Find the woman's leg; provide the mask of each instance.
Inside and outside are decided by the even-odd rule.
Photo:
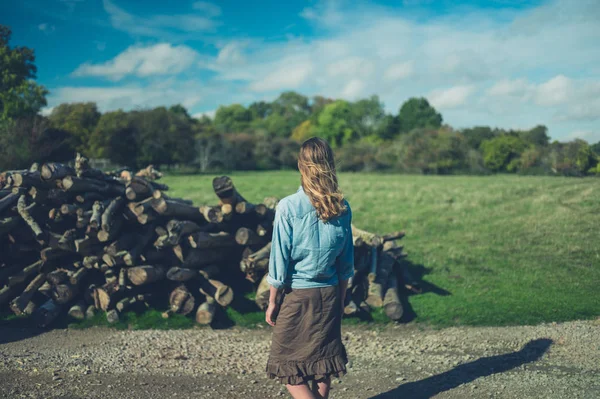
[[[288,390],[294,399],[317,399],[313,393],[306,382],[301,384],[297,385],[285,384]]]
[[[327,399],[328,397],[329,392],[331,383],[331,379],[329,376],[328,378],[317,381],[313,381],[313,386],[312,391],[315,396],[315,398],[320,399]]]

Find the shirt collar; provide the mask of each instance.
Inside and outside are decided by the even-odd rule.
[[[304,191],[302,185],[300,185],[297,191],[297,192]]]

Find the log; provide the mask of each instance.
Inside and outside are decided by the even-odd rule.
[[[25,309],[35,294],[41,286],[46,280],[46,274],[39,274],[30,282],[20,296],[19,296],[12,301],[10,305],[11,309],[16,315],[20,315],[24,313]]]
[[[126,251],[134,247],[136,243],[139,238],[139,235],[131,233],[127,233],[125,234],[121,234],[118,239],[106,247],[104,251],[105,253],[113,256],[122,251]]]
[[[397,288],[397,279],[395,274],[391,273],[388,277],[387,285],[383,301],[383,305],[384,311],[388,317],[392,320],[396,321],[400,320],[403,314],[403,307],[400,301]]]
[[[94,318],[95,317],[96,307],[93,305],[89,305],[86,310],[85,313],[85,319],[87,319],[89,320]]]
[[[103,203],[99,201],[95,201],[93,205],[92,212],[92,213],[89,224],[88,223],[89,228],[90,228],[97,232],[100,228],[102,224],[102,216],[104,212],[104,207]]]
[[[72,176],[76,175],[76,171],[71,167],[60,163],[46,163],[41,166],[41,179],[46,181],[50,181],[61,180],[68,176]]]
[[[18,291],[18,287],[13,287],[6,285],[0,289],[0,305],[3,305],[9,301],[15,296]]]
[[[108,230],[102,230],[97,232],[97,238],[99,242],[106,242],[114,240],[118,237],[124,224],[124,219],[118,218],[113,221]]]
[[[223,262],[229,255],[224,251],[217,249],[206,250],[202,249],[191,249],[185,256],[183,262],[182,267],[192,269],[198,269],[212,264],[219,263]],[[174,250],[178,248],[175,246]]]
[[[376,247],[371,249],[371,269],[368,275],[368,288],[367,297],[365,301],[371,308],[379,308],[383,306],[383,300],[382,295],[383,295],[381,283],[376,281],[377,277],[376,273],[377,271],[377,258],[378,252]]]
[[[264,243],[264,238],[259,236],[257,233],[250,229],[245,227],[241,227],[236,231],[235,240],[239,245],[250,246],[259,244]]]
[[[165,271],[163,267],[159,266],[143,265],[145,266],[140,266],[132,267],[127,270],[127,275],[129,280],[132,284],[137,285],[142,285],[154,282],[163,279],[165,276]]]
[[[207,296],[206,301],[199,306],[196,313],[196,323],[203,325],[210,325],[213,321],[216,309],[216,302],[213,297]]]
[[[44,242],[44,237],[45,235],[38,223],[34,219],[31,215],[29,210],[27,208],[26,199],[26,195],[21,195],[18,200],[17,207],[18,212],[22,218],[32,230],[36,239],[37,240],[42,243]]]
[[[44,264],[42,260],[39,260],[34,263],[24,268],[17,274],[8,277],[8,286],[13,287],[24,283],[32,276],[40,272]]]
[[[245,214],[256,213],[255,209],[256,207],[255,205],[246,201],[241,201],[236,204],[235,209],[236,213],[241,214]]]
[[[240,268],[242,272],[246,273],[246,278],[253,282],[255,282],[259,274],[268,270],[269,260],[270,255],[271,251],[271,244],[270,242],[260,249],[260,250],[242,258],[240,262]]]
[[[28,171],[24,172],[12,174],[12,186],[15,187],[28,187],[26,188],[35,187],[47,189],[54,187],[52,184],[41,179],[41,175],[39,171]]]
[[[116,309],[111,309],[106,313],[106,317],[109,324],[114,324],[118,322],[119,322],[119,314]]]
[[[80,300],[69,309],[68,314],[71,317],[77,320],[82,320],[86,318],[87,307],[84,301]]]
[[[138,302],[138,298],[135,296],[131,296],[133,297],[126,297],[117,302],[115,306],[116,310],[120,313],[130,308]]]
[[[147,178],[151,180],[155,180],[159,179],[163,176],[162,173],[155,169],[153,165],[148,165],[147,167],[141,170],[136,173],[136,176],[143,177]]]
[[[259,308],[263,311],[267,309],[269,301],[270,293],[270,285],[267,281],[267,273],[262,278],[258,286],[256,291],[255,302]]]
[[[117,197],[111,201],[104,211],[101,218],[101,229],[106,232],[110,232],[112,227],[116,222],[116,221],[121,219],[116,219],[116,215],[121,212],[124,206],[126,201],[123,197]]]
[[[234,208],[237,204],[237,203],[245,201],[245,200],[237,191],[231,179],[227,176],[222,176],[220,177],[215,177],[213,180],[213,188],[220,201],[220,204],[229,204]]]
[[[100,287],[94,287],[92,291],[92,296],[96,309],[100,309],[106,311],[113,307],[122,295],[123,289],[119,285],[117,281],[113,281],[115,282],[107,283]]]
[[[151,182],[142,177],[135,176],[126,184],[126,197],[131,201],[147,198],[152,196],[154,188]]]
[[[166,274],[166,278],[173,281],[184,282],[198,277],[199,272],[196,270],[189,269],[177,267],[171,267]]]
[[[177,245],[181,242],[182,236],[192,234],[200,231],[200,226],[194,222],[188,221],[171,220],[166,224],[167,235],[168,233],[167,243],[172,246]]]
[[[170,308],[171,312],[186,315],[192,312],[195,307],[195,298],[189,291],[185,285],[181,284],[174,289],[171,293],[169,297]]]
[[[80,286],[83,280],[89,273],[89,269],[85,268],[81,268],[76,271],[70,275],[69,280],[70,283],[75,286]]]
[[[142,253],[146,248],[151,241],[155,234],[154,227],[146,229],[140,237],[135,246],[127,252],[123,258],[125,262],[128,266],[132,266],[136,264],[139,260]]]
[[[69,277],[69,276],[66,270],[62,269],[58,269],[52,271],[48,273],[46,277],[50,284],[54,286],[64,283],[64,282],[68,281]]]
[[[166,216],[183,220],[188,220],[203,224],[205,221],[205,216],[201,213],[199,208],[195,207],[171,200],[166,200],[162,198],[158,199],[153,198],[151,201],[152,208],[160,215]]]
[[[210,279],[206,279],[202,277],[200,279],[200,290],[202,294],[213,297],[217,302],[220,306],[226,307],[230,305],[234,297],[234,293],[232,289],[228,286],[217,280]]]
[[[204,216],[205,220],[210,223],[219,223],[223,221],[223,216],[221,212],[221,208],[217,206],[200,206],[199,209],[200,213]]]
[[[58,304],[65,304],[71,301],[80,292],[77,286],[73,285],[68,282],[65,283],[59,284],[53,287],[51,294],[52,299]]]
[[[203,249],[222,248],[233,247],[237,245],[235,239],[228,232],[210,233],[201,231],[190,235],[188,238],[189,243],[192,248]]]
[[[263,203],[266,207],[272,210],[275,210],[277,205],[279,201],[279,198],[273,196],[269,196],[264,198]]]

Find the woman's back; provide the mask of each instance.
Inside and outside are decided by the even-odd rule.
[[[345,280],[353,275],[353,251],[351,225],[352,212],[348,202],[344,200],[347,210],[340,215],[325,222],[319,219],[315,208],[301,186],[296,193],[282,199],[277,206],[274,228],[270,264],[280,266],[271,269],[268,278],[269,283],[276,287],[287,285],[293,288],[310,288],[337,285],[339,280]]]

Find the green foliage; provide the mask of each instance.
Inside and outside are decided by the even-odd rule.
[[[482,142],[494,138],[498,133],[487,126],[475,126],[475,127],[463,129],[459,132],[465,137],[469,146],[474,149],[479,149]]]
[[[402,170],[430,174],[446,174],[466,168],[467,162],[467,154],[469,149],[464,137],[458,133],[443,129],[436,130],[426,129],[416,129],[407,134],[400,137],[401,149],[398,160]]]
[[[398,115],[400,127],[403,132],[408,132],[414,129],[421,128],[437,128],[441,127],[443,119],[441,114],[436,111],[425,98],[409,98],[401,107]]]
[[[32,117],[0,122],[0,170],[28,168],[33,162],[58,161],[64,161],[72,159],[74,155],[73,149],[70,145],[70,136],[67,132],[56,129],[50,128],[47,119],[41,116]]]
[[[242,132],[246,130],[249,126],[253,115],[251,111],[239,104],[233,104],[228,106],[220,106],[217,110],[215,115],[214,124],[217,131],[221,133]]]
[[[306,120],[296,127],[292,132],[291,139],[299,143],[303,142],[314,135],[315,130],[313,125],[310,120]]]
[[[529,130],[524,131],[520,134],[523,140],[528,143],[533,145],[540,146],[546,146],[550,143],[550,139],[547,133],[547,127],[543,125],[537,125],[537,126]]]
[[[54,108],[48,118],[52,127],[58,129],[68,132],[71,136],[71,144],[77,151],[82,153],[87,156],[93,156],[97,155],[98,149],[92,147],[91,137],[102,114],[98,110],[96,104],[92,102],[86,103],[67,103],[61,104]]]
[[[520,168],[520,156],[529,146],[523,139],[516,135],[507,134],[503,134],[492,139],[482,142],[481,147],[483,153],[484,165],[491,170],[497,172],[504,172],[502,171],[515,172]]]
[[[32,80],[36,76],[35,58],[33,50],[26,47],[10,47],[9,43],[11,36],[11,31],[9,27],[0,25],[0,121],[7,121],[22,118],[35,116],[42,107],[47,105],[45,96],[49,93],[44,87],[37,84]]]
[[[352,121],[352,108],[349,102],[343,100],[339,100],[325,106],[318,119],[318,124],[315,130],[315,134],[328,141],[333,148],[338,148],[345,144],[347,144],[357,140],[359,136],[354,127]]]

